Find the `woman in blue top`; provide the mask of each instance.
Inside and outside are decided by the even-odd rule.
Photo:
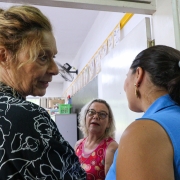
[[[151,47],[144,50],[137,55],[131,66],[124,84],[124,88],[127,98],[130,110],[137,112],[144,112],[143,116],[132,123],[128,126],[121,137],[118,150],[115,154],[113,163],[107,175],[106,180],[110,180],[114,179],[121,180],[180,180],[180,101],[180,52],[177,50],[167,46],[159,45],[157,46]]]

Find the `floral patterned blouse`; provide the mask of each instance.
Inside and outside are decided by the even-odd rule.
[[[86,180],[86,174],[81,167],[77,157],[73,149],[68,142],[64,140],[57,127],[53,120],[52,121],[50,117],[46,110],[42,108],[37,105],[27,101],[17,92],[0,82],[0,179],[3,180],[73,180]]]
[[[105,160],[106,150],[109,144],[113,141],[114,141],[110,136],[109,138],[103,139],[97,147],[91,153],[87,154],[84,151],[84,146],[86,139],[85,137],[82,142],[79,145],[76,150],[76,154],[79,158],[81,165],[86,172],[87,174],[87,180],[104,180],[105,178]]]

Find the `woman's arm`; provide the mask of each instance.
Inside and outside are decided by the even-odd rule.
[[[118,147],[118,146],[117,142],[113,141],[108,145],[108,146],[106,150],[105,163],[105,175],[106,175],[113,161],[114,154]]]
[[[164,129],[157,123],[153,121],[149,120],[139,120],[134,122],[127,128],[123,134],[118,148],[118,152],[116,168],[117,180],[146,180],[144,179],[153,180],[174,180],[173,159],[173,148],[170,140]]]

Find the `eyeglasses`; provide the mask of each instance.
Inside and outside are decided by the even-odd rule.
[[[87,115],[91,117],[93,116],[97,113],[99,118],[102,119],[104,119],[109,115],[105,112],[96,112],[96,111],[92,109],[88,109],[90,110],[87,110]]]

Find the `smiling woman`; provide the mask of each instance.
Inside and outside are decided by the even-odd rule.
[[[56,44],[51,25],[48,19],[42,14],[40,10],[32,6],[13,6],[6,10],[0,9],[0,110],[0,148],[0,168],[1,180],[14,179],[46,179],[50,177],[53,179],[72,180],[84,180],[86,176],[84,171],[81,167],[77,157],[68,142],[64,140],[57,127],[46,110],[35,104],[26,100],[26,96],[30,95],[35,96],[43,96],[46,92],[48,85],[52,80],[52,76],[58,74],[58,69],[54,59],[57,52]]]

